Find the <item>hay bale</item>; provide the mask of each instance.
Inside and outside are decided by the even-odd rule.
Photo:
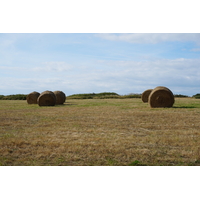
[[[37,100],[38,105],[41,106],[55,106],[56,102],[56,98],[55,94],[51,91],[45,91],[41,93]]]
[[[175,101],[174,98],[174,96],[170,89],[167,88],[162,86],[157,86],[159,87],[154,88],[150,94],[148,100],[149,103],[152,108],[161,107],[172,107]]]
[[[66,98],[66,96],[64,92],[60,91],[54,91],[53,93],[55,94],[56,98],[56,104],[63,104],[65,102]]]
[[[37,100],[40,95],[41,94],[35,91],[27,95],[26,99],[28,104],[37,104]]]
[[[145,90],[142,94],[142,98],[141,96],[143,102],[145,103],[148,102],[148,98],[153,89],[149,89]]]

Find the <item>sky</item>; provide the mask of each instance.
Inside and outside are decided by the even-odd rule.
[[[141,93],[147,89],[152,89],[158,86],[163,86],[167,87],[175,94],[182,94],[190,96],[200,92],[200,33],[107,33],[9,33],[0,33],[0,94],[4,95],[15,94],[27,94],[34,91],[41,92],[48,90],[54,91],[59,90],[63,91],[67,95],[83,93],[115,92],[121,95],[133,93]]]

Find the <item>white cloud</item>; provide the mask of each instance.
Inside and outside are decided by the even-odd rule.
[[[65,62],[45,62],[41,64],[39,65],[41,66],[35,66],[37,67],[31,66],[18,67],[10,66],[0,66],[0,70],[2,70],[7,74],[11,74],[16,75],[16,73],[18,73],[22,75],[30,74],[31,73],[32,75],[40,73],[59,73],[68,71],[74,68],[72,65]]]
[[[67,71],[73,68],[73,66],[65,62],[44,62],[42,66],[39,67],[35,67],[31,70],[35,71],[39,71],[42,72],[40,71],[53,72],[62,72]]]
[[[26,72],[21,68],[9,68],[10,74],[7,71],[8,75],[0,78],[0,88],[1,94],[11,94],[22,93],[26,94],[35,91],[41,92],[45,90],[62,90],[68,95],[77,93],[100,92],[116,92],[120,94],[137,93],[142,93],[144,90],[153,88],[160,85],[168,87],[176,94],[178,93],[183,94],[192,95],[200,92],[200,88],[199,84],[200,80],[200,74],[199,70],[200,63],[200,59],[188,59],[181,58],[177,59],[161,59],[146,61],[142,61],[138,62],[134,61],[109,61],[103,60],[99,61],[95,67],[93,67],[93,63],[90,63],[86,66],[71,66],[64,62],[49,62],[35,69],[33,68],[26,68]],[[6,67],[1,67],[1,70],[5,72]],[[21,76],[16,76],[17,69],[19,75],[21,70]],[[44,68],[45,65],[48,68]],[[99,62],[100,68],[98,65]]]
[[[189,51],[197,52],[200,51],[200,48],[194,48]]]
[[[198,44],[200,44],[200,34],[198,33],[129,33],[125,34],[97,34],[96,36],[101,38],[103,39],[115,41],[123,41],[133,43],[151,43],[153,44],[161,42],[174,41],[189,41],[194,42]]]
[[[82,86],[86,86],[89,91],[92,87],[94,92],[96,88],[97,89],[103,91],[107,90],[117,92],[121,94],[132,93],[140,93],[149,88],[153,88],[157,86],[162,85],[171,88],[175,94],[176,93],[182,90],[186,94],[191,95],[197,93],[198,84],[196,83],[200,82],[200,73],[198,67],[200,64],[200,60],[198,59],[195,60],[191,59],[176,59],[172,60],[166,59],[161,60],[149,61],[142,62],[126,61],[101,61],[107,69],[106,68],[98,71],[98,72],[93,71],[91,74],[87,72],[83,74],[79,78],[79,82],[82,78],[83,83]],[[189,90],[188,87],[192,87]]]

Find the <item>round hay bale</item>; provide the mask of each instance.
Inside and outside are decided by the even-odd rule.
[[[153,89],[149,89],[145,90],[142,94],[142,98],[141,96],[143,102],[145,103],[148,102],[148,98]]]
[[[152,108],[161,107],[172,107],[175,101],[174,98],[174,96],[170,89],[167,88],[162,86],[157,86],[159,87],[154,88],[150,94],[148,100],[149,103]]]
[[[55,106],[56,102],[56,98],[55,94],[51,91],[45,91],[41,93],[37,100],[38,105],[41,106]]]
[[[39,93],[35,91],[27,95],[26,99],[28,104],[37,104],[37,100],[40,94],[41,93]]]
[[[53,93],[55,94],[56,98],[56,104],[63,104],[65,102],[66,98],[66,96],[64,92],[60,91],[54,91]]]

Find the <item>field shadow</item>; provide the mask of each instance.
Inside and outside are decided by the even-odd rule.
[[[173,108],[198,108],[198,106],[173,106]]]
[[[78,105],[76,103],[65,103],[60,106],[65,106]]]

